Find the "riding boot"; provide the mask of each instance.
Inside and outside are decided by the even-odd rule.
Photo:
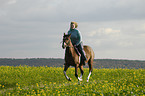
[[[76,46],[78,49],[81,55],[81,62],[84,66],[85,64],[85,62],[87,59],[85,55],[85,52],[84,52],[82,43],[81,43],[77,46]]]
[[[84,62],[87,60],[82,57],[81,58],[81,64],[85,65],[86,63]]]
[[[85,54],[84,50],[80,50],[81,56],[81,61],[84,66],[85,64],[85,62],[87,59],[85,55]]]

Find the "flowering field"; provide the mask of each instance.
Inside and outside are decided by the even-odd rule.
[[[49,67],[39,67],[19,66],[15,67],[9,66],[1,66],[0,69],[0,95],[7,96],[36,96],[34,95],[41,96],[55,96],[53,95],[60,96],[71,96],[69,95],[88,96],[88,95],[95,96],[97,95],[102,96],[109,96],[107,95],[116,96],[125,96],[123,95],[131,96],[135,95],[136,96],[143,95],[145,96],[145,69],[94,69],[89,82],[85,82],[88,74],[88,68],[84,68],[84,72],[83,81],[79,83],[75,77],[75,75],[74,68],[69,68],[67,72],[67,74],[72,80],[71,82],[66,80],[63,73],[63,68]]]

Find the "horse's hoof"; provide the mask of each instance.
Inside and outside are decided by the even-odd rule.
[[[83,79],[78,77],[78,81],[83,81]]]
[[[89,82],[89,80],[86,81]]]
[[[79,79],[79,81],[83,81],[83,79]]]
[[[71,81],[71,78],[69,78],[68,81]]]

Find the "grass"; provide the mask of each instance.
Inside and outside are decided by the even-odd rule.
[[[145,96],[145,70],[143,69],[94,69],[92,74],[88,83],[87,84],[86,80],[88,73],[89,75],[88,68],[84,68],[84,72],[83,81],[79,83],[75,77],[75,75],[74,68],[69,68],[67,72],[67,74],[72,80],[71,82],[67,81],[64,76],[63,72],[63,68],[49,67],[39,67],[19,66],[15,67],[11,66],[1,66],[0,69],[0,95],[9,96],[55,96],[53,95],[60,96],[58,95],[63,96],[63,95],[68,96],[72,95],[85,96],[91,95],[97,96],[95,95],[102,96],[109,96],[107,95],[114,96],[125,96],[123,95],[130,96],[134,96],[132,95],[138,96],[143,95]]]

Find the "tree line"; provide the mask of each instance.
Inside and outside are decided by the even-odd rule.
[[[56,58],[29,58],[23,59],[7,58],[0,58],[0,66],[40,66],[55,67],[63,67],[64,65],[64,59]],[[145,61],[137,60],[127,60],[111,59],[95,59],[93,65],[94,68],[121,68],[134,69],[132,68],[137,69],[141,68],[144,69],[145,67]],[[87,63],[86,66],[83,67],[89,68],[88,67]]]

